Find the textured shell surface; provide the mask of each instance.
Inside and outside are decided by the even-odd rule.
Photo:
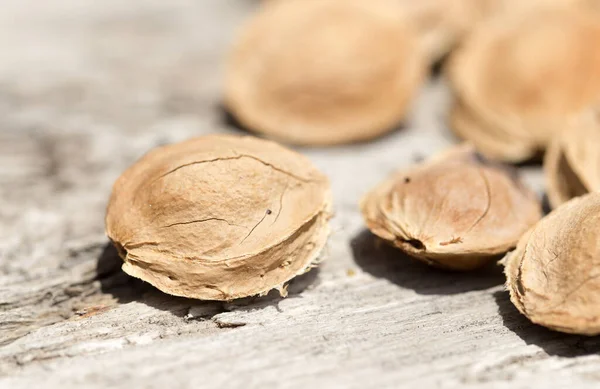
[[[508,167],[488,161],[475,152],[471,145],[460,145],[421,164],[398,172],[367,194],[361,204],[363,215],[372,232],[419,259],[436,266],[460,270],[469,270],[483,265],[491,259],[515,246],[522,233],[541,218],[540,204],[536,196],[520,182],[514,170]]]
[[[144,279],[167,293],[203,299],[226,300],[263,293],[282,284],[312,266],[328,235],[330,196],[328,179],[315,168],[308,159],[275,143],[250,137],[212,135],[158,148],[150,152],[126,171],[115,183],[107,211],[106,222],[107,234],[119,249],[125,262],[123,268],[128,274]]]
[[[598,226],[600,222],[600,193],[594,192],[566,202],[536,224],[520,241],[516,250],[508,254],[505,260],[507,281],[507,287],[510,292],[511,300],[517,308],[533,322],[559,331],[587,335],[596,335],[600,333],[600,241],[598,237]]]

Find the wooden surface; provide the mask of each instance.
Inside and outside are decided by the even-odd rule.
[[[209,387],[245,388],[372,387],[482,387],[519,388],[598,387],[600,381],[599,339],[558,334],[528,323],[509,302],[500,267],[493,265],[480,272],[461,274],[440,272],[409,260],[397,251],[379,244],[364,228],[356,203],[364,192],[395,169],[432,154],[456,141],[443,125],[449,93],[439,77],[423,89],[407,127],[369,144],[322,149],[302,149],[332,180],[336,212],[323,266],[292,282],[288,299],[270,296],[229,303],[209,303],[170,297],[122,273],[119,260],[104,235],[103,214],[113,181],[131,163],[154,146],[212,132],[237,132],[220,107],[221,63],[235,28],[259,3],[251,0],[44,0],[6,0],[0,3],[0,301],[0,388],[116,387],[120,388]],[[543,189],[539,166],[530,166],[520,169],[540,195]]]

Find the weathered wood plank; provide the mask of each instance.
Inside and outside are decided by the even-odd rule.
[[[460,387],[596,387],[600,380],[599,339],[557,334],[531,324],[513,308],[503,290],[501,269],[495,265],[474,274],[445,273],[427,268],[378,243],[364,228],[356,204],[363,193],[393,170],[456,142],[442,124],[449,97],[441,79],[424,88],[409,127],[371,143],[327,149],[303,149],[332,179],[335,202],[334,232],[327,246],[327,259],[320,268],[293,282],[288,299],[272,296],[229,303],[208,303],[167,296],[119,271],[119,260],[104,236],[103,213],[113,180],[130,164],[152,146],[216,131],[233,131],[219,108],[221,63],[234,29],[257,4],[249,0],[106,1],[80,0],[10,0],[0,3],[0,41],[4,50],[0,62],[0,370],[0,388],[130,387],[187,387],[210,386],[239,387]],[[542,185],[539,167],[522,168],[530,184],[541,193]]]

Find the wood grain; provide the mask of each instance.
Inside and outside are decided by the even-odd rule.
[[[331,178],[335,200],[334,230],[322,266],[292,282],[288,299],[272,295],[228,303],[208,303],[171,297],[123,274],[120,261],[104,235],[104,212],[112,183],[126,167],[154,146],[212,132],[238,132],[220,107],[221,65],[235,29],[259,3],[248,0],[104,1],[80,0],[10,0],[0,3],[0,41],[4,50],[0,60],[0,337],[0,388],[193,387],[263,388],[342,387],[499,387],[597,387],[600,380],[599,339],[562,335],[531,324],[513,308],[503,287],[502,269],[494,265],[473,274],[442,273],[412,261],[375,240],[364,228],[357,206],[360,196],[389,173],[457,142],[443,126],[449,93],[439,77],[423,88],[407,127],[371,143],[326,149],[301,149]],[[528,183],[541,194],[541,175],[538,166],[522,167]]]

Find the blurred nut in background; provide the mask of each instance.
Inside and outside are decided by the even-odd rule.
[[[241,31],[228,63],[225,89],[225,105],[242,125],[254,131],[295,144],[324,145],[366,140],[390,131],[406,118],[408,109],[426,74],[426,63],[415,34],[406,21],[396,0],[283,0],[267,2]]]
[[[571,124],[566,127],[556,135],[548,150],[544,160],[544,172],[546,177],[547,193],[550,205],[554,208],[574,197],[586,194],[591,191],[600,191],[600,118],[597,111],[591,110],[572,120]]]
[[[124,261],[123,270],[130,275],[143,279],[164,292],[175,295],[208,300],[228,300],[265,293],[274,288],[285,294],[284,283],[312,267],[327,239],[330,201],[329,181],[305,157],[271,142],[249,137],[212,135],[154,149],[128,169],[115,183],[106,214],[106,230]]]
[[[488,21],[492,18],[511,13],[515,14],[519,12],[530,12],[549,7],[588,7],[597,5],[599,0],[530,0],[526,1],[518,0],[466,0],[473,7],[477,7],[482,22]]]
[[[505,14],[530,11],[549,6],[582,6],[598,0],[529,0],[525,1],[519,0],[396,0],[402,7],[407,18],[414,26],[420,40],[420,44],[431,63],[435,63],[453,50],[479,24],[487,23],[492,18]]]
[[[591,335],[600,334],[600,244],[598,238],[598,227],[600,223],[600,193],[592,193],[565,203],[536,224],[534,228],[521,239],[516,250],[505,258],[507,284],[513,304],[533,322],[563,332]]]
[[[481,1],[467,0],[397,0],[402,7],[409,21],[414,24],[423,50],[430,62],[434,63],[449,53],[482,17]]]
[[[512,162],[519,162],[533,158],[546,149],[555,132],[565,127],[572,117],[593,104],[600,94],[600,19],[597,14],[578,7],[556,7],[531,8],[531,12],[508,13],[480,26],[469,37],[452,57],[448,72],[455,97],[455,103],[451,113],[451,127],[459,136],[472,142],[482,153],[491,158]]]
[[[367,194],[361,202],[361,208],[368,227],[373,233],[420,260],[435,266],[459,270],[470,270],[483,265],[490,260],[514,247],[522,234],[541,218],[540,205],[535,195],[520,182],[512,168],[489,162],[476,153],[471,145],[462,145],[454,148],[420,165],[397,173]]]

